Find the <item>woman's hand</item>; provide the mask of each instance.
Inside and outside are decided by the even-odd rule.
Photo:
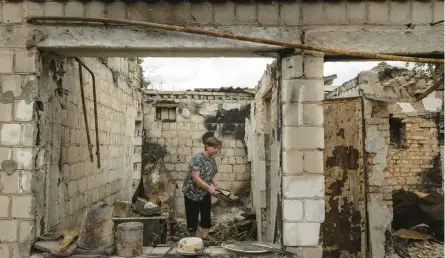
[[[214,188],[211,188],[210,193],[212,196],[217,197],[218,193],[217,192]]]

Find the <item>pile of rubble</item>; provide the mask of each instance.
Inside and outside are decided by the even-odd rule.
[[[393,191],[393,199],[394,217],[392,225],[393,229],[393,244],[395,252],[401,257],[406,258],[429,257],[443,257],[443,242],[444,236],[443,232],[444,224],[444,208],[443,195],[437,192],[433,192],[429,194],[418,192],[411,192],[401,189]]]
[[[443,244],[437,242],[429,241],[419,241],[421,242],[416,242],[404,243],[394,242],[394,248],[397,254],[402,258],[434,258],[443,257],[444,249]]]
[[[219,211],[219,207],[216,207],[214,211],[213,221],[213,225],[209,233],[209,238],[217,244],[230,240],[243,241],[252,241],[256,240],[257,235],[255,214],[245,211],[237,207],[228,208],[224,211]],[[173,230],[172,241],[175,242],[185,237],[188,237],[188,233],[185,219],[176,219],[172,228]]]

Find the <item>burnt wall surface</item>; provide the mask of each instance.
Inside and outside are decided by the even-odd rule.
[[[247,162],[246,146],[244,141],[245,133],[245,121],[250,115],[250,102],[253,96],[249,93],[209,92],[197,92],[193,91],[179,92],[165,92],[149,91],[144,95],[144,107],[142,157],[142,171],[147,171],[157,159],[163,158],[166,167],[176,181],[178,188],[176,194],[176,211],[179,215],[184,214],[184,201],[182,191],[182,184],[188,172],[188,166],[191,159],[194,155],[204,150],[202,140],[203,134],[213,135],[222,140],[222,149],[215,158],[218,165],[218,172],[217,177],[221,188],[237,192],[250,190],[250,167]]]
[[[82,68],[82,76],[89,131],[86,132],[80,87],[79,65],[73,58],[63,59],[45,55],[42,59],[42,70],[38,100],[36,101],[39,126],[35,135],[40,146],[36,159],[39,176],[35,182],[37,193],[37,222],[41,231],[61,230],[80,226],[86,208],[95,201],[103,200],[110,204],[117,200],[130,200],[133,169],[133,143],[141,80],[141,70],[138,64],[122,58],[99,59],[91,58],[81,58],[86,66],[94,72],[97,96],[97,108],[101,166],[98,169],[94,113],[92,78],[86,69]],[[91,163],[87,139],[87,133],[91,138],[93,161]]]
[[[259,240],[271,242],[278,242],[281,238],[281,227],[277,220],[281,221],[281,180],[280,175],[281,171],[280,167],[281,147],[281,122],[279,70],[280,70],[279,61],[277,61],[268,66],[257,86],[255,98],[252,104],[251,112],[251,116],[246,127],[246,139],[248,150],[248,159],[251,164],[252,170],[252,182],[251,193],[253,204],[257,217],[262,219],[257,219],[258,235]]]
[[[363,143],[364,145],[361,98],[329,100],[323,102],[325,122],[325,147],[324,151],[325,183],[325,209],[326,213],[322,231],[323,241],[323,257],[366,257],[366,212],[365,179]]]

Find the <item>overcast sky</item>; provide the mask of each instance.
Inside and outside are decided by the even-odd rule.
[[[268,58],[145,58],[143,64],[144,72],[144,76],[150,80],[153,84],[155,89],[170,90],[184,90],[198,88],[215,88],[232,86],[235,87],[245,87],[254,88],[260,79],[266,68],[273,60]],[[338,78],[333,83],[339,85],[355,77],[361,71],[371,69],[380,62],[371,61],[369,62],[329,62],[324,64],[324,76],[337,74]],[[404,66],[405,62],[386,62],[394,66]]]

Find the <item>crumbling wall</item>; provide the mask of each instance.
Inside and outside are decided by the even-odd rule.
[[[409,102],[415,97],[423,93],[426,89],[434,84],[434,80],[423,72],[417,72],[404,68],[398,67],[394,67],[382,62],[370,70],[360,72],[356,77],[330,92],[327,96],[327,98],[351,97],[362,96],[376,98],[384,100],[393,100],[403,102]]]
[[[388,121],[389,117],[388,106],[387,102],[376,101],[364,99],[365,122],[365,156],[367,160],[365,175],[367,182],[368,191],[367,198],[367,205],[369,232],[369,238],[368,240],[372,257],[389,257],[392,251],[391,231],[392,211],[392,194],[391,177],[389,173],[389,125]]]
[[[278,62],[275,62],[268,66],[257,86],[255,98],[252,104],[252,110],[246,131],[248,155],[248,159],[251,163],[252,171],[252,182],[251,193],[253,204],[257,217],[258,239],[263,241],[276,242],[279,238],[276,225],[278,216],[277,213],[279,193],[281,192],[280,164],[281,148],[280,136],[281,126],[280,100]]]
[[[139,65],[122,58],[99,59],[89,58],[82,59],[86,66],[94,72],[97,97],[97,109],[100,151],[100,169],[98,165],[94,115],[92,76],[82,67],[82,74],[89,130],[86,133],[80,86],[79,64],[72,58],[59,58],[47,55],[42,58],[42,74],[40,80],[39,97],[36,103],[39,126],[36,137],[40,147],[37,162],[40,173],[46,175],[39,181],[35,182],[37,189],[45,189],[45,192],[37,202],[41,205],[43,216],[38,222],[45,231],[58,230],[80,226],[85,208],[96,201],[103,200],[111,204],[116,200],[129,200],[133,181],[133,169],[135,122],[140,94],[139,89],[141,85],[141,69]],[[91,137],[93,163],[91,162],[87,139],[87,134]]]
[[[443,134],[438,133],[438,119],[439,113],[415,116],[395,115],[390,118],[391,143],[389,151],[389,171],[391,176],[394,189],[404,188],[406,190],[428,192],[435,190],[440,192],[443,191],[443,168],[441,160],[441,151],[443,148]]]
[[[148,170],[158,158],[163,158],[166,166],[177,183],[178,187],[176,195],[176,212],[184,215],[184,201],[182,191],[182,184],[188,170],[188,165],[193,155],[203,151],[202,137],[204,133],[209,132],[222,140],[222,147],[220,152],[215,158],[218,165],[218,172],[217,176],[221,188],[244,194],[248,194],[250,187],[250,167],[247,160],[246,146],[244,142],[245,132],[245,121],[250,115],[250,101],[253,95],[246,92],[200,91],[189,91],[185,92],[149,92],[145,93],[144,112],[144,136],[142,148],[142,171]]]
[[[36,221],[36,211],[40,204],[37,200],[42,194],[42,190],[36,186],[36,182],[44,180],[44,174],[37,170],[35,164],[38,141],[38,129],[35,110],[38,85],[39,67],[38,63],[39,57],[38,53],[24,48],[23,43],[18,39],[14,39],[14,48],[7,48],[4,44],[0,50],[0,230],[0,257],[24,257],[29,254],[30,248],[36,234],[40,232],[39,221]],[[1,36],[0,42],[9,37]]]
[[[327,100],[323,101],[324,113],[325,145],[324,155],[325,183],[325,193],[326,199],[325,206],[326,218],[323,224],[323,257],[366,257],[367,251],[367,230],[366,200],[364,148],[363,150],[364,141],[362,107],[362,98],[346,98]]]

